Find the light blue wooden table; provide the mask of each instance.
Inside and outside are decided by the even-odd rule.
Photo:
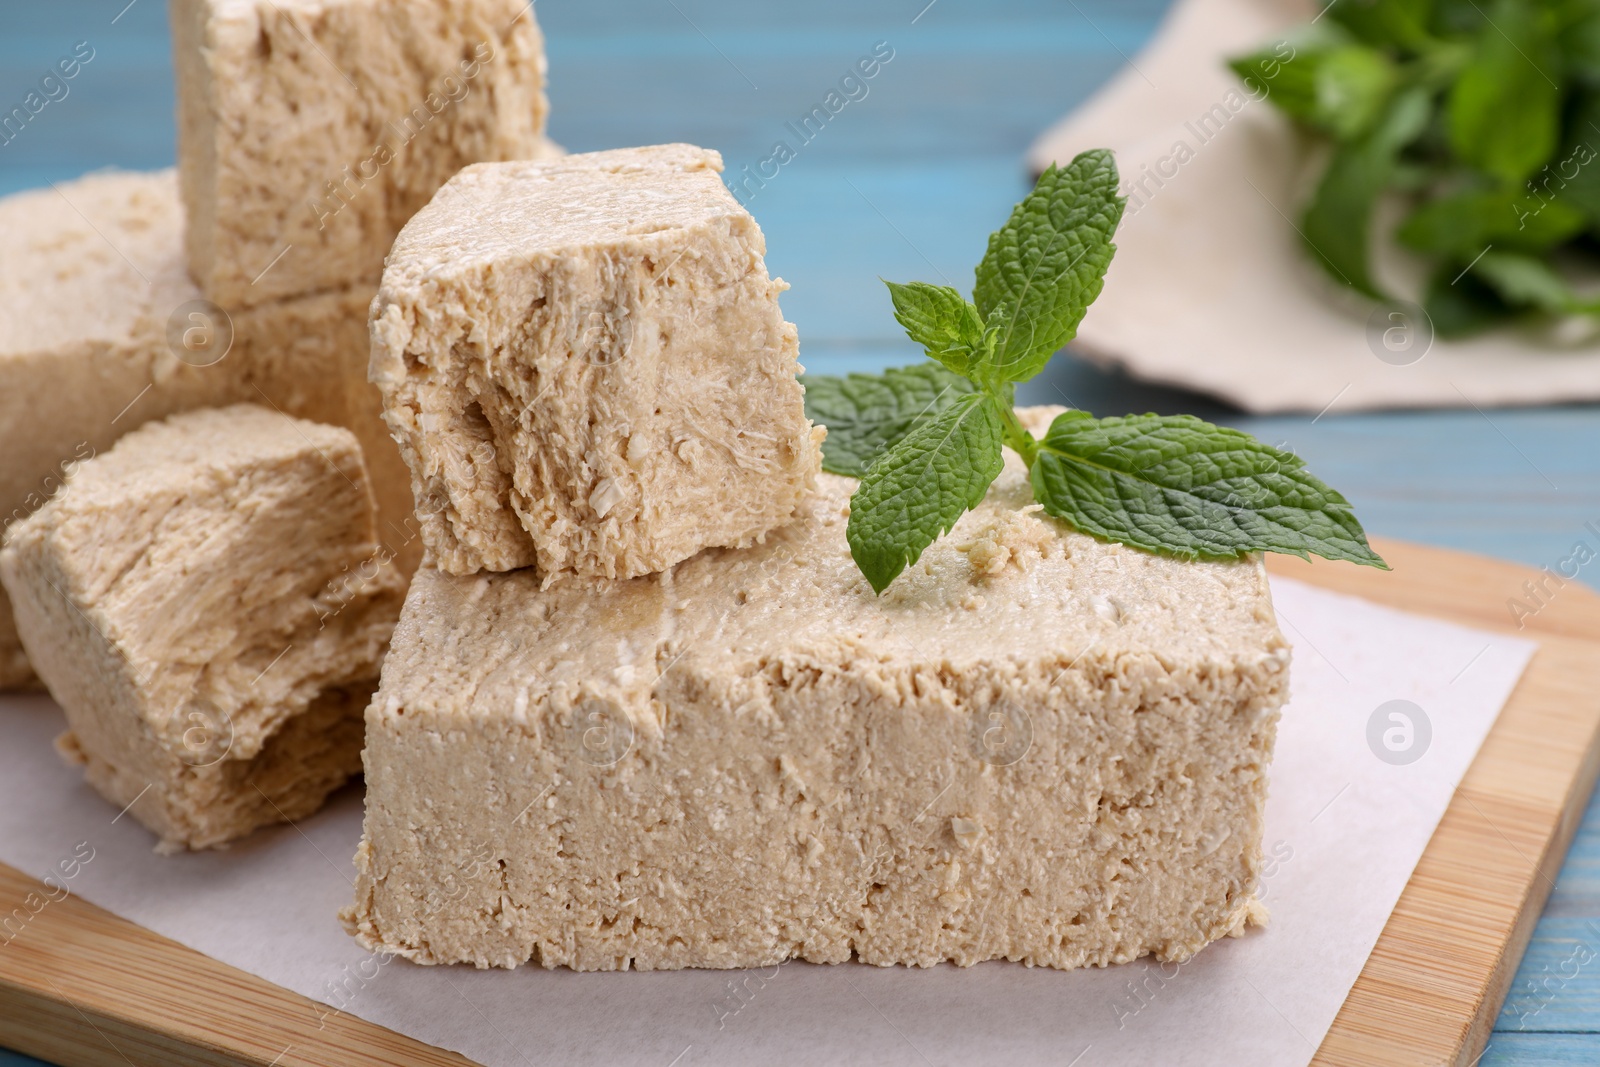
[[[894,57],[854,100],[749,202],[770,241],[770,267],[794,285],[783,304],[800,329],[804,363],[819,372],[913,362],[919,354],[900,336],[877,278],[951,280],[965,287],[988,234],[1028,186],[1020,155],[1035,134],[1102,83],[1150,36],[1166,0],[901,0],[546,0],[537,10],[549,42],[553,136],[574,151],[681,139],[719,148],[731,176],[767,157],[789,121],[809,111],[859,58],[884,41]],[[1149,388],[1062,356],[1026,399],[1072,403],[1102,413],[1185,410],[1230,422],[1293,449],[1355,501],[1370,530],[1542,565],[1565,557],[1587,521],[1600,519],[1600,413],[1591,407],[1282,418],[1247,418],[1185,393]],[[48,4],[6,3],[0,13],[0,112],[15,106],[56,58],[86,39],[96,52],[70,90],[0,152],[0,194],[68,178],[99,167],[156,168],[174,161],[173,98],[164,5],[156,0],[61,0]],[[1600,1063],[1600,805],[1592,805],[1481,1065]],[[0,1051],[0,1067],[37,1062]]]

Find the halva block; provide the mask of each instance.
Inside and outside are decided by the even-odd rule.
[[[0,524],[12,526],[51,498],[72,468],[147,421],[201,406],[251,401],[300,417],[349,426],[361,440],[381,507],[382,539],[408,574],[422,547],[413,523],[409,475],[382,421],[381,398],[366,378],[369,341],[366,320],[373,287],[350,287],[230,312],[207,300],[186,274],[182,249],[182,216],[174,171],[103,173],[0,199],[0,233],[6,234],[6,254],[0,257],[0,498]],[[9,604],[0,594],[0,689],[25,684],[33,677],[17,637]]]
[[[84,763],[88,780],[103,796],[157,833],[164,848],[218,846],[261,825],[307,815],[359,767],[361,709],[370,694],[402,599],[403,581],[378,562],[373,500],[357,441],[350,431],[295,419],[258,405],[237,405],[179,414],[131,432],[104,454],[81,462],[52,501],[10,530],[0,557],[0,577],[11,597],[25,648],[36,670],[65,712],[70,733],[62,748]]]
[[[367,719],[365,832],[347,925],[364,946],[424,962],[594,970],[769,966],[787,959],[926,965],[1000,958],[1065,969],[1145,956],[1179,961],[1262,915],[1257,899],[1267,773],[1290,664],[1260,561],[1186,563],[1074,534],[1035,507],[1021,462],[1011,457],[986,499],[878,598],[852,563],[844,536],[853,481],[824,474],[796,520],[753,549],[709,551],[660,574],[626,581],[570,580],[542,590],[530,571],[455,577],[425,566],[416,576]],[[1042,430],[1053,410],[1034,409],[1027,420]]]
[[[358,283],[374,286],[396,232],[452,174],[469,162],[533,157],[543,152],[545,62],[541,34],[526,0],[173,0],[171,14],[178,99],[178,142],[190,268],[209,298],[232,307]]]
[[[482,164],[464,169],[400,232],[372,310],[372,377],[383,393],[386,418],[412,473],[421,535],[439,569],[454,574],[536,567],[545,584],[565,572],[614,578],[657,572],[709,546],[747,546],[788,520],[818,467],[819,456],[796,378],[798,343],[776,302],[784,284],[767,276],[761,230],[721,183],[718,153],[684,144],[572,155],[556,161]]]

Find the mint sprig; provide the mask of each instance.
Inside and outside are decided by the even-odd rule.
[[[1306,471],[1303,461],[1237,430],[1216,426],[1194,417],[1149,415],[1105,418],[1071,410],[1055,419],[1042,441],[1025,430],[1013,409],[1015,384],[1035,376],[1076,333],[1116,250],[1111,238],[1123,211],[1116,168],[1109,150],[1082,153],[1066,168],[1051,167],[988,243],[971,302],[946,285],[888,283],[896,318],[934,362],[867,375],[805,377],[807,414],[830,431],[823,447],[823,468],[862,480],[852,499],[847,539],[857,566],[879,594],[983,497],[1003,467],[1003,447],[1010,447],[1028,465],[1035,498],[1049,514],[1091,536],[1185,559],[1229,559],[1261,550],[1387,566],[1370,548],[1347,500]]]

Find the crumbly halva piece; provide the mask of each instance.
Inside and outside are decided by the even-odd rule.
[[[382,419],[381,398],[366,378],[369,342],[366,313],[375,289],[354,287],[228,313],[207,302],[185,272],[182,244],[182,214],[173,170],[146,173],[110,172],[0,199],[0,232],[6,235],[6,254],[0,257],[0,521],[9,527],[50,499],[71,469],[147,421],[198,407],[244,401],[274,406],[293,416],[349,426],[360,438],[380,505],[383,539],[406,574],[420,557],[421,542],[413,527],[409,475]],[[27,684],[33,677],[15,630],[9,603],[0,593],[0,689]]]
[[[372,377],[384,395],[386,417],[412,474],[420,527],[433,563],[452,575],[536,566],[546,584],[564,572],[620,579],[657,572],[709,546],[746,547],[789,519],[818,467],[819,454],[803,405],[795,328],[783,320],[776,297],[787,286],[767,275],[761,230],[721,183],[719,154],[686,144],[580,154],[549,162],[484,164],[464,169],[404,228],[389,258],[372,315]]]
[[[355,435],[249,404],[179,414],[128,433],[108,452],[79,464],[58,496],[10,531],[0,555],[0,578],[11,595],[27,655],[64,711],[70,731],[62,749],[84,762],[90,784],[157,834],[163,848],[218,846],[265,824],[308,814],[360,767],[361,710],[370,695],[402,600],[403,579],[379,563],[372,496]]]
[[[1146,954],[1177,961],[1263,917],[1256,898],[1267,774],[1289,663],[1260,560],[1191,564],[1089,539],[1039,513],[1020,462],[1013,457],[985,500],[877,599],[851,561],[844,535],[853,481],[824,474],[796,520],[755,549],[709,551],[660,575],[614,582],[575,579],[541,591],[530,572],[453,577],[426,566],[417,573],[367,720],[366,813],[355,904],[342,917],[362,945],[428,963],[565,966],[582,970],[768,966],[787,959],[926,965],[1000,958],[1061,968],[1127,961]],[[1032,409],[1036,425],[1060,409]]]
[[[173,0],[171,16],[179,108],[178,139],[190,269],[210,298],[232,307],[354,284],[375,286],[386,254],[402,225],[462,166],[479,161],[536,158],[546,151],[543,40],[526,0]]]

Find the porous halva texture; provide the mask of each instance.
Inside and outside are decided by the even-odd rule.
[[[375,286],[383,260],[401,226],[463,165],[484,160],[536,158],[543,150],[545,54],[533,10],[525,0],[172,0],[171,18],[178,97],[178,140],[190,269],[210,298],[231,307],[355,284]]]
[[[68,720],[63,750],[83,762],[91,785],[158,835],[164,849],[215,847],[266,823],[307,815],[360,766],[361,709],[370,694],[403,597],[400,575],[379,564],[372,497],[357,441],[350,431],[290,418],[261,406],[237,405],[180,414],[142,427],[76,468],[53,500],[9,531],[0,559],[0,577],[12,598],[26,651]]]
[[[719,155],[685,144],[572,155],[556,161],[483,164],[463,169],[402,231],[390,256],[372,312],[372,378],[383,392],[386,417],[412,474],[422,537],[437,568],[454,574],[536,567],[545,585],[566,572],[616,578],[657,572],[709,546],[747,546],[790,518],[820,460],[798,382],[796,329],[782,319],[776,298],[785,285],[767,276],[761,230],[721,183]]]
[[[926,965],[1000,958],[1061,968],[1124,962],[1146,954],[1178,961],[1262,916],[1256,900],[1268,765],[1290,665],[1260,561],[1182,563],[1070,532],[1034,507],[1021,461],[1013,457],[985,500],[878,598],[851,562],[844,535],[853,481],[824,474],[796,520],[753,549],[708,551],[659,575],[613,583],[574,579],[543,590],[529,571],[456,577],[425,567],[417,574],[367,720],[365,837],[357,853],[357,898],[343,918],[362,945],[422,962],[514,967],[525,962],[587,970],[766,966],[787,959]],[[1026,416],[1039,430],[1058,409],[1031,409]]]
[[[349,426],[361,441],[381,509],[383,540],[406,574],[420,557],[421,541],[413,526],[409,475],[382,421],[380,396],[366,378],[369,344],[366,319],[374,288],[355,287],[229,312],[207,303],[184,269],[181,211],[173,170],[146,173],[108,172],[0,199],[0,228],[7,246],[0,263],[0,505],[5,527],[23,519],[57,492],[69,470],[149,420],[201,406],[253,401],[299,417]],[[26,684],[34,679],[15,629],[9,602],[0,594],[0,689]]]

